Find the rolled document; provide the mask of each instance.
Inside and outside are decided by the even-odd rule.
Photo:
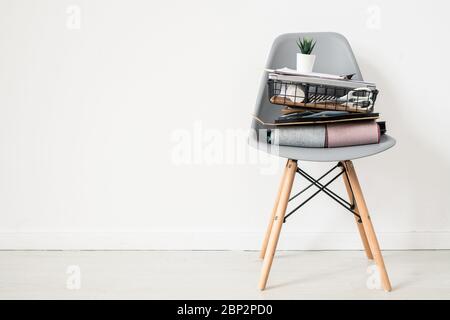
[[[278,98],[280,99],[287,100],[295,104],[297,103],[301,103],[304,101],[305,95],[304,91],[303,91],[299,85],[282,83],[280,89],[280,93],[278,94]]]

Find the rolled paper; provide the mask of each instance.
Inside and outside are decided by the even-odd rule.
[[[326,141],[325,145],[329,148],[360,145],[380,143],[380,129],[378,125],[375,121],[371,120],[372,121],[358,121],[354,123],[337,123],[327,124],[326,135]]]
[[[281,84],[280,93],[278,94],[278,98],[282,98],[281,99],[290,101],[295,104],[296,103],[301,103],[304,101],[305,95],[304,91],[303,91],[299,85],[285,84]]]

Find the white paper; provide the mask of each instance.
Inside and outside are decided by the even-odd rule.
[[[314,72],[308,73],[300,72],[296,70],[285,67],[284,68],[276,69],[277,70],[266,69],[266,71],[271,72],[288,75],[294,75],[305,76],[321,78],[333,79],[337,80],[341,80],[345,79],[345,76],[321,73]]]

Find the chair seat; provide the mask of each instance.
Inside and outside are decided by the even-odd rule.
[[[355,146],[332,148],[307,148],[287,146],[275,146],[262,142],[258,142],[252,134],[249,139],[249,144],[259,150],[261,150],[271,154],[290,159],[297,160],[321,162],[330,162],[350,160],[366,157],[380,153],[394,146],[396,142],[395,139],[386,134],[381,136],[380,143],[374,144]]]

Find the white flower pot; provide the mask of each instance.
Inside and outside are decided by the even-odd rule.
[[[297,53],[297,71],[304,73],[309,73],[313,71],[313,68],[316,56],[311,54],[310,55],[299,53]]]

